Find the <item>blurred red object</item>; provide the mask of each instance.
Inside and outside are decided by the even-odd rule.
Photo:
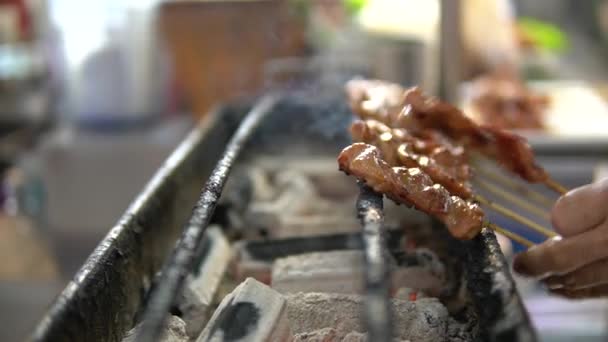
[[[0,10],[13,10],[17,12],[18,36],[19,40],[30,40],[32,37],[32,22],[30,13],[30,9],[26,3],[26,0],[0,0]]]

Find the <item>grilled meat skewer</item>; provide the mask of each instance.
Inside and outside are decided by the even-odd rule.
[[[489,126],[480,126],[464,115],[458,108],[434,98],[425,96],[418,88],[403,89],[400,96],[395,85],[380,81],[370,81],[354,80],[347,85],[347,91],[353,111],[363,118],[373,118],[384,123],[389,127],[406,129],[411,134],[419,136],[430,130],[434,130],[444,135],[453,141],[470,149],[476,150],[527,181],[534,183],[542,183],[550,180],[547,172],[535,163],[533,152],[525,140],[517,135]]]
[[[425,148],[420,148],[420,140],[408,134],[406,130],[392,129],[378,121],[370,120],[356,121],[351,125],[351,134],[354,141],[375,145],[381,150],[384,160],[391,166],[403,166],[411,168],[419,168],[430,176],[432,180],[444,186],[450,193],[468,200],[473,194],[468,183],[470,174],[468,165],[463,153],[457,154],[441,146],[429,148],[427,146],[440,144],[427,141],[422,141]],[[450,161],[447,166],[437,161]]]
[[[338,157],[339,168],[346,173],[355,176],[376,191],[384,194],[396,202],[410,206],[435,217],[444,223],[453,236],[460,239],[471,239],[479,233],[483,226],[483,210],[475,203],[466,201],[459,197],[451,195],[447,189],[440,184],[435,183],[430,176],[419,168],[397,167],[391,167],[382,157],[381,151],[375,146],[362,143],[356,143],[344,149]]]

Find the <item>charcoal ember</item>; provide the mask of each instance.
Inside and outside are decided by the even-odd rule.
[[[346,334],[352,332],[366,332],[361,317],[364,296],[329,293],[298,293],[286,295],[288,312],[292,331],[296,334],[318,330],[325,328],[334,328],[338,334]],[[392,307],[394,314],[394,335],[398,339],[417,341],[443,341],[447,340],[449,316],[447,310],[436,298],[425,298],[414,302],[395,299],[391,300]]]
[[[393,295],[393,298],[397,299],[413,301],[424,298],[428,298],[429,297],[425,292],[415,289],[404,287],[402,287],[397,289]]]
[[[232,249],[228,241],[218,226],[212,226],[206,231],[203,244],[204,247],[202,260],[198,269],[187,277],[184,289],[178,299],[178,308],[181,314],[181,318],[185,321],[187,326],[186,331],[191,338],[195,338],[199,335],[209,318],[218,290],[232,257]]]
[[[274,289],[284,293],[307,292],[326,292],[352,294],[361,294],[365,292],[363,284],[364,274],[363,252],[358,250],[339,251],[308,253],[277,259],[273,265],[272,278],[272,285]],[[439,294],[444,284],[441,272],[423,263],[423,262],[402,267],[394,266],[391,272],[392,286],[395,290],[402,287],[407,287],[422,290],[429,293]]]
[[[164,330],[162,334],[160,339],[157,340],[160,342],[185,342],[190,340],[186,332],[186,324],[183,320],[176,316],[172,315],[168,320],[167,325]],[[122,342],[135,342],[137,334],[141,326],[141,323],[128,332],[122,340]]]
[[[223,299],[211,318],[209,322],[197,340],[198,342],[219,341],[249,341],[253,342],[272,341],[290,341],[293,337],[288,319],[285,298],[276,291],[252,278],[248,278],[231,293]]]

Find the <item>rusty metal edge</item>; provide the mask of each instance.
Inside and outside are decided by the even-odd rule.
[[[366,294],[364,313],[369,341],[392,341],[393,321],[390,297],[390,279],[389,254],[386,241],[386,229],[384,225],[383,195],[377,193],[362,183],[359,183],[360,191],[356,206],[357,210],[357,215],[361,223],[361,231],[363,244],[365,272]]]

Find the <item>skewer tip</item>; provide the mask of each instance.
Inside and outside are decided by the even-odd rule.
[[[566,194],[569,190],[565,187],[554,180],[550,178],[545,181],[545,185],[552,190],[556,192],[561,195],[562,195]]]
[[[535,245],[533,242],[517,234],[507,230],[495,224],[491,223],[488,222],[486,225],[488,228],[500,234],[505,236],[510,239],[528,248],[529,248]]]

